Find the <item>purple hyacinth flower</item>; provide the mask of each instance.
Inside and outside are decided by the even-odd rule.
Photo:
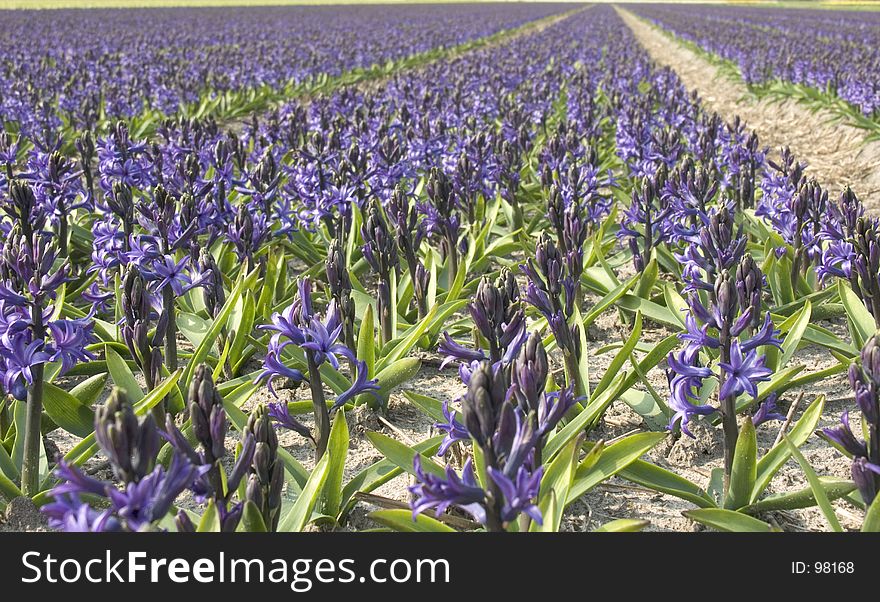
[[[537,497],[540,487],[540,483],[543,473],[543,466],[532,472],[528,471],[525,466],[520,466],[513,480],[502,472],[490,466],[487,470],[489,475],[499,488],[504,498],[500,517],[506,522],[514,520],[522,511],[538,524],[542,524],[542,517],[540,509],[531,501]]]
[[[786,417],[780,413],[776,411],[776,406],[778,395],[775,392],[766,398],[758,407],[752,417],[753,425],[756,427],[766,422],[773,420],[780,420],[784,421]]]
[[[53,352],[48,361],[61,361],[61,369],[60,374],[64,374],[78,362],[86,362],[96,357],[84,348],[94,340],[91,334],[93,323],[83,320],[57,320],[49,323],[48,328],[53,340]]]
[[[747,352],[744,356],[738,340],[731,344],[731,355],[730,362],[719,362],[719,366],[724,370],[727,376],[720,390],[720,398],[726,398],[730,396],[735,397],[744,392],[755,398],[758,394],[757,389],[757,383],[770,380],[771,370],[765,366],[765,356],[758,356],[754,350]]]
[[[296,432],[302,436],[313,440],[311,432],[308,428],[291,415],[289,409],[287,402],[270,402],[267,407],[269,417],[275,422],[275,428],[282,427]]]
[[[437,456],[444,456],[450,447],[458,441],[466,441],[470,440],[470,435],[464,425],[460,423],[456,417],[456,413],[450,406],[450,402],[447,400],[443,402],[443,414],[446,421],[434,423],[434,427],[446,434],[437,452]]]
[[[414,469],[416,473],[417,484],[408,488],[415,498],[411,503],[413,521],[420,513],[433,508],[438,515],[444,513],[450,505],[455,505],[471,514],[481,524],[486,524],[486,512],[483,505],[485,501],[485,492],[478,484],[474,471],[472,462],[469,458],[463,467],[460,478],[449,465],[445,470],[445,478],[426,472],[422,469],[421,458],[417,453],[414,459]]]
[[[117,516],[124,521],[129,529],[135,531],[143,530],[167,514],[177,496],[211,469],[210,465],[196,466],[180,454],[175,454],[167,471],[160,465],[138,482],[128,483],[124,490],[108,489],[111,506]]]
[[[339,370],[339,361],[337,354],[350,360],[355,360],[354,353],[345,345],[337,342],[343,326],[339,320],[335,307],[335,301],[333,301],[327,315],[326,324],[322,322],[316,317],[312,317],[310,325],[304,332],[307,340],[299,346],[314,353],[315,362],[319,365],[327,361],[335,369]]]
[[[258,375],[254,381],[255,384],[265,381],[267,387],[272,394],[276,397],[278,396],[272,385],[273,380],[277,377],[284,377],[289,378],[297,383],[303,382],[306,378],[300,370],[286,366],[279,358],[280,352],[270,344],[269,350],[264,360],[264,370]]]
[[[824,436],[838,445],[849,454],[855,457],[866,457],[868,454],[867,444],[856,437],[850,428],[848,410],[845,410],[842,414],[840,420],[840,426],[824,428],[820,431]]]
[[[356,368],[356,377],[349,388],[338,396],[335,402],[331,408],[332,411],[342,406],[359,394],[366,393],[372,394],[375,399],[379,400],[380,398],[377,392],[381,389],[376,379],[367,379],[368,373],[368,369],[365,361],[361,360],[355,360]]]
[[[451,362],[456,361],[464,362],[469,364],[475,361],[478,362],[488,359],[483,351],[470,349],[461,345],[452,339],[448,332],[444,331],[442,335],[443,339],[438,348],[438,352],[445,357],[440,366],[440,370]]]

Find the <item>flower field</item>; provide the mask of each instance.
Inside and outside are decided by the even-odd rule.
[[[745,86],[815,103],[869,131],[877,123],[880,13],[670,5],[532,4],[6,11],[0,13],[0,230],[0,530],[247,532],[348,531],[880,531],[880,227],[877,192],[864,182],[838,187],[783,141],[766,142],[740,116],[716,113],[642,42],[650,31],[703,52]]]

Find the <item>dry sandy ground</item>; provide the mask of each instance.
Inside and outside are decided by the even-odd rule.
[[[735,80],[701,56],[677,42],[654,26],[624,10],[617,10],[656,63],[673,68],[689,91],[697,91],[704,105],[729,122],[737,115],[758,134],[761,143],[775,151],[784,146],[789,146],[798,159],[808,164],[807,174],[815,177],[834,197],[848,184],[871,210],[880,211],[880,142],[865,142],[865,131],[842,123],[829,111],[810,108],[794,100],[757,99],[742,81]]]

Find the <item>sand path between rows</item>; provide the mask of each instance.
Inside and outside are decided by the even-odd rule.
[[[620,15],[655,62],[673,69],[689,91],[696,91],[705,107],[719,114],[728,123],[737,115],[758,134],[762,146],[769,146],[774,156],[782,146],[789,146],[797,158],[808,165],[806,175],[814,177],[828,190],[830,198],[836,198],[845,185],[849,185],[874,214],[880,213],[880,142],[865,142],[865,131],[833,120],[836,115],[824,110],[816,111],[794,100],[757,99],[741,81],[736,81],[705,59],[626,10],[618,9]]]

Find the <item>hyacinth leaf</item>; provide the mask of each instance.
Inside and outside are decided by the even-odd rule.
[[[221,532],[221,525],[219,513],[213,499],[209,500],[205,511],[202,515],[196,528],[196,532],[202,533],[205,532]]]
[[[745,514],[731,510],[718,508],[701,508],[685,511],[681,513],[688,518],[706,526],[713,528],[719,531],[732,532],[746,532],[765,533],[772,532],[773,528],[765,522]]]
[[[285,512],[279,521],[278,532],[301,532],[311,520],[313,510],[318,502],[323,488],[328,476],[329,469],[330,455],[325,453],[323,457],[319,460],[293,505],[287,507]]]
[[[728,490],[724,502],[724,508],[731,509],[737,509],[749,503],[749,497],[754,488],[757,472],[757,447],[756,430],[750,418],[743,421],[735,447]]]
[[[595,464],[585,469],[579,466],[577,470],[565,505],[567,506],[601,482],[613,476],[639,458],[667,436],[667,433],[641,433],[629,436],[606,447],[602,452]]]
[[[370,431],[365,434],[375,448],[379,451],[390,461],[400,468],[410,474],[415,475],[413,462],[417,453],[421,455],[422,470],[440,477],[445,477],[445,471],[434,460],[423,453],[418,452],[408,446],[380,433]]]
[[[13,423],[15,430],[15,438],[11,456],[16,469],[21,472],[24,454],[24,441],[25,437],[20,435],[26,432],[26,403],[17,399],[13,404]]]
[[[18,481],[20,477],[19,469],[13,461],[6,448],[1,442],[0,444],[0,473],[1,473],[13,481]]]
[[[843,530],[819,478],[809,463],[800,451],[787,436],[783,436],[783,440],[788,447],[791,454],[799,464],[804,473],[813,492],[814,497],[820,509],[832,530],[836,532],[842,532]]]
[[[865,343],[874,333],[876,329],[874,318],[851,288],[842,280],[838,280],[838,291],[841,301],[845,308],[854,344],[859,350],[863,347]]]
[[[546,468],[541,483],[539,497],[539,507],[551,503],[544,499],[552,495],[554,508],[558,499],[564,500],[568,498],[568,493],[575,475],[579,451],[586,435],[582,435],[572,440],[553,460]],[[559,530],[562,514],[557,511],[553,517],[543,516],[543,530],[554,532]]]
[[[869,507],[868,506],[861,530],[863,532],[877,533],[880,532],[880,495],[877,495]]]
[[[407,389],[403,393],[407,400],[417,407],[428,417],[438,422],[445,421],[445,417],[443,413],[443,403],[434,398],[416,393]],[[457,412],[454,412],[460,421],[461,419]]]
[[[652,256],[651,260],[647,264],[642,272],[635,290],[635,295],[643,299],[649,299],[650,294],[658,277],[658,266],[656,258]]]
[[[376,358],[375,347],[375,325],[372,304],[367,304],[360,326],[357,338],[357,358],[366,363],[368,376],[371,377],[375,374]]]
[[[387,400],[388,396],[393,389],[403,383],[415,377],[419,372],[421,365],[421,359],[414,357],[409,357],[397,361],[380,371],[376,376],[380,389],[378,393],[383,400]],[[368,397],[373,398],[367,394]]]
[[[604,524],[592,530],[595,533],[606,532],[610,533],[639,532],[650,526],[650,521],[634,519],[617,519]]]
[[[129,400],[134,403],[144,398],[145,394],[133,373],[126,362],[122,358],[110,345],[106,345],[105,354],[107,362],[107,367],[115,386],[125,393]]]
[[[429,311],[426,317],[408,329],[403,338],[392,347],[376,364],[375,371],[380,372],[389,365],[403,358],[417,343],[420,338],[428,329],[437,314],[439,310],[438,306],[434,306]]]
[[[790,448],[784,442],[780,442],[766,453],[758,462],[755,484],[749,503],[755,503],[768,486],[773,477],[791,456]],[[804,412],[787,436],[795,447],[800,447],[815,430],[824,408],[825,396],[820,394]]]
[[[573,318],[578,326],[579,346],[581,352],[578,359],[579,385],[583,390],[578,392],[585,397],[584,401],[588,403],[592,396],[590,391],[589,348],[586,336],[586,328],[583,324],[583,320],[580,311],[575,304]],[[577,405],[581,405],[579,401]]]
[[[544,449],[544,457],[547,462],[569,442],[597,420],[606,407],[616,399],[621,391],[625,378],[625,374],[618,374],[607,389],[601,395],[596,395],[589,405],[581,411],[563,427],[556,432],[553,436],[549,438]]]
[[[678,318],[679,325],[682,329],[686,326],[685,319],[685,312],[689,310],[687,303],[671,283],[666,283],[664,290],[664,298],[666,303],[666,307],[670,310],[672,314]]]
[[[639,374],[646,374],[660,363],[665,360],[669,352],[679,346],[680,341],[676,335],[671,335],[658,343],[654,344],[642,360],[638,364],[638,369],[626,377],[623,384],[623,390],[628,390],[638,382],[640,377]]]
[[[796,351],[810,322],[812,311],[812,305],[808,300],[803,308],[799,313],[780,325],[780,330],[787,333],[782,343],[782,355],[777,365],[772,368],[785,367]]]
[[[559,510],[559,505],[557,496],[555,491],[550,490],[547,494],[541,497],[538,502],[538,508],[541,513],[542,523],[540,524],[534,521],[529,522],[529,532],[557,532],[562,519],[562,514]],[[518,527],[518,523],[512,522],[509,528]]]
[[[617,303],[618,306],[631,312],[641,311],[645,317],[669,326],[677,331],[682,329],[679,317],[675,315],[667,308],[651,301],[631,294],[628,294],[621,297]]]
[[[23,495],[21,491],[15,483],[2,471],[0,471],[0,496],[4,497],[7,501],[11,501],[14,499]]]
[[[342,495],[342,484],[344,468],[349,448],[349,430],[344,411],[341,407],[335,414],[328,442],[327,453],[329,457],[326,481],[323,486],[322,501],[322,512],[333,517],[337,516],[341,507]]]
[[[256,269],[246,278],[240,278],[227,298],[225,302],[199,346],[195,350],[180,380],[180,389],[183,395],[187,391],[194,372],[197,366],[205,362],[216,341],[226,324],[247,283],[256,277],[257,271]]]
[[[344,515],[354,502],[354,495],[358,492],[369,493],[399,475],[403,473],[403,469],[390,460],[382,459],[359,472],[342,489],[342,510],[339,517]],[[442,434],[425,440],[413,446],[413,458],[415,453],[426,454],[435,454],[443,438]]]
[[[714,500],[700,487],[687,479],[654,464],[641,460],[636,460],[618,472],[618,476],[637,484],[650,489],[686,500],[702,508],[711,508],[716,506]]]
[[[176,317],[178,329],[194,347],[198,347],[202,342],[207,333],[210,328],[210,321],[192,313],[180,311]]]
[[[590,325],[610,307],[619,301],[635,285],[639,278],[638,274],[618,285],[604,295],[583,319],[583,323],[585,328]]]
[[[44,409],[50,418],[61,428],[79,437],[86,437],[94,430],[94,412],[89,405],[84,404],[73,395],[54,385],[43,382],[43,399]]]
[[[737,511],[753,514],[772,511],[801,509],[815,506],[817,503],[812,486],[808,485],[807,487],[794,491],[769,495],[755,503],[739,509]],[[845,480],[827,477],[819,477],[819,482],[828,500],[832,501],[846,496],[857,489],[855,485],[851,480]]]
[[[632,327],[632,331],[620,350],[611,361],[603,376],[595,388],[594,395],[599,395],[608,388],[615,377],[629,358],[635,347],[641,335],[642,329],[642,316],[641,312],[637,312]]]
[[[237,306],[242,310],[231,320],[231,330],[234,334],[228,353],[229,362],[233,367],[234,374],[240,362],[249,336],[252,332],[256,315],[256,307],[252,290],[248,290],[243,294]]]
[[[255,532],[262,533],[268,531],[263,518],[262,514],[254,502],[250,500],[246,500],[243,505],[241,522],[238,530],[246,532]]]
[[[90,406],[96,402],[103,391],[107,380],[107,372],[101,372],[90,377],[78,384],[70,390],[70,394],[74,396],[80,403],[86,406]]]
[[[367,517],[378,523],[395,531],[402,532],[420,532],[443,533],[455,532],[455,529],[423,513],[418,515],[414,518],[411,511],[404,509],[384,509],[371,512]]]

